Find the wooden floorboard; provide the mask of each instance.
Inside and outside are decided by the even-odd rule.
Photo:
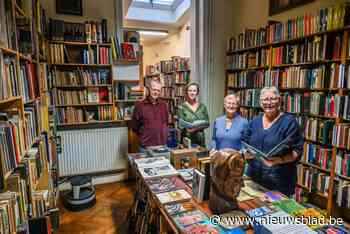
[[[57,234],[107,234],[126,233],[126,215],[132,204],[135,190],[133,183],[117,182],[119,183],[113,183],[95,186],[97,198],[97,202],[95,206],[84,211],[78,212],[73,212],[67,211],[60,203],[60,227]]]

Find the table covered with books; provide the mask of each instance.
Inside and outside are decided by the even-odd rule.
[[[131,170],[136,179],[136,190],[134,204],[128,215],[129,232],[138,233],[345,233],[350,233],[343,225],[335,224],[335,219],[331,221],[325,212],[310,204],[302,205],[278,192],[267,190],[247,177],[243,178],[244,184],[237,198],[237,208],[231,211],[222,214],[214,215],[208,204],[210,185],[210,159],[208,155],[200,156],[187,149],[173,152],[166,150],[162,152],[154,153],[151,148],[144,153],[136,153],[128,155]],[[174,157],[181,155],[182,165],[189,168],[174,169],[179,166]],[[316,219],[320,222],[309,222]],[[293,218],[300,217],[297,222]],[[190,155],[187,159],[184,155]],[[290,220],[289,222],[280,220]]]

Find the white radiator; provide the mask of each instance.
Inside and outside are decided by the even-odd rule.
[[[58,135],[61,137],[62,153],[58,156],[59,160],[59,176],[67,176],[115,170],[126,168],[126,160],[128,148],[128,131],[127,127],[116,127],[112,128],[92,129],[58,131]]]

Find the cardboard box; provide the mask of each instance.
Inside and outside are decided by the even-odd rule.
[[[187,149],[180,149],[172,150],[171,153],[171,162],[172,164],[176,169],[193,168],[196,166],[196,162],[197,156],[196,158],[197,150],[195,149],[189,149],[185,148]]]

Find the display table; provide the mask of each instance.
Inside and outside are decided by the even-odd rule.
[[[129,226],[129,231],[136,233],[189,233],[179,227],[178,218],[178,214],[185,214],[181,217],[186,218],[187,211],[175,211],[179,213],[169,214],[168,204],[191,204],[191,210],[198,210],[206,215],[208,219],[213,216],[207,201],[199,202],[192,196],[182,203],[181,201],[165,203],[160,194],[156,192],[160,190],[152,182],[150,186],[150,180],[155,179],[163,180],[165,178],[170,178],[170,176],[158,177],[150,179],[145,178],[142,168],[136,166],[134,159],[140,157],[136,154],[129,154],[130,169],[135,176],[136,182],[136,190],[133,208],[128,216]],[[291,213],[295,217],[311,213],[321,216],[314,208],[303,207],[303,206],[277,192],[269,191],[263,188],[259,185],[246,178],[244,178],[245,186],[241,189],[240,196],[237,198],[239,210],[249,214],[250,217],[259,218],[263,216],[254,216],[255,211],[263,208],[271,211],[265,215],[276,215],[277,217],[286,216],[290,217]],[[194,233],[254,233],[254,230],[260,230],[256,232],[273,233],[283,231],[285,227],[292,231],[289,233],[317,233],[306,225],[302,224],[301,225],[287,224],[265,225],[258,226],[254,224],[249,226],[232,229],[226,229],[218,225],[212,225],[209,221],[202,225],[206,227],[215,227],[209,232],[198,232],[198,227]],[[184,189],[188,194],[192,195],[191,187],[187,185]],[[194,225],[196,228],[197,222],[188,226]],[[317,229],[326,228],[326,226],[322,226]],[[173,174],[171,177],[180,177]],[[267,197],[273,200],[267,201]],[[333,228],[328,225],[327,228]],[[197,224],[200,226],[201,221]],[[256,228],[262,228],[261,230]]]

